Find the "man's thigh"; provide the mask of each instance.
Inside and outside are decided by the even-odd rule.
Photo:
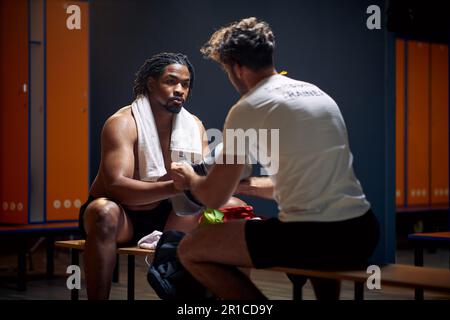
[[[176,214],[173,209],[172,209],[169,215],[166,223],[164,227],[164,231],[173,230],[180,231],[185,233],[189,233],[197,227],[199,218],[199,215],[192,215],[180,216],[176,215]]]

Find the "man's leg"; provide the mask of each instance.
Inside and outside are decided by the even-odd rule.
[[[117,243],[123,243],[131,240],[133,232],[132,224],[122,208],[114,202],[104,198],[99,198],[90,203],[85,212],[84,217],[84,224],[87,235],[84,256],[84,266],[86,278],[86,284],[88,299],[108,299],[111,286],[112,275],[116,260],[116,253]]]
[[[195,229],[198,225],[199,216],[197,215],[183,216],[179,216],[175,214],[174,210],[172,210],[169,215],[164,228],[164,231],[173,230],[180,231],[186,233],[188,233]]]
[[[265,299],[264,296],[246,275],[239,271],[237,267],[252,267],[252,262],[247,247],[245,239],[245,220],[238,220],[225,223],[201,227],[184,237],[178,248],[178,254],[182,263],[191,274],[214,294],[219,297],[225,299]]]

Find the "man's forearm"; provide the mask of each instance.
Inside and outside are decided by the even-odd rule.
[[[145,182],[124,177],[123,177],[108,186],[108,196],[124,205],[135,206],[144,205],[167,199],[179,193],[175,188],[172,181],[152,182]]]
[[[179,190],[190,189],[193,195],[202,203],[207,207],[218,209],[224,204],[225,204],[235,191],[239,182],[241,176],[245,166],[241,164],[216,164],[207,176],[200,176],[196,174],[190,166],[173,163],[172,168],[173,177],[176,186]]]
[[[240,182],[236,190],[237,195],[238,194],[269,199],[273,199],[273,183],[269,177],[251,177],[250,179],[246,180]]]
[[[218,190],[210,186],[209,186],[207,178],[205,177],[196,176],[191,182],[191,191],[196,198],[204,205],[209,208],[214,208],[218,209],[226,200],[223,199],[228,199],[228,197]]]

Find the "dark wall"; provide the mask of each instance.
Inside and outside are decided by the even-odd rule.
[[[392,167],[394,162],[393,143],[395,139],[393,128],[395,120],[393,111],[392,80],[395,74],[391,74],[393,50],[391,35],[387,34],[383,18],[381,30],[368,30],[366,26],[368,5],[378,4],[384,12],[384,1],[285,0],[271,1],[246,1],[232,0],[224,2],[202,0],[168,1],[92,0],[91,8],[91,179],[95,178],[100,158],[100,133],[104,120],[119,108],[131,103],[134,74],[146,58],[158,52],[165,51],[182,52],[188,55],[196,70],[197,80],[188,109],[199,117],[207,128],[221,128],[228,110],[239,97],[218,65],[201,57],[199,49],[214,30],[223,25],[244,17],[255,16],[269,22],[275,32],[277,47],[275,59],[278,71],[287,70],[290,77],[314,83],[330,94],[340,106],[348,127],[350,143],[354,156],[354,169],[383,227],[382,239],[375,255],[375,261],[393,261],[395,251],[394,228],[394,192],[395,182]],[[252,202],[257,211],[272,216],[276,214],[276,205],[268,201]]]

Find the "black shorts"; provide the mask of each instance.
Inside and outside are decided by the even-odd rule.
[[[153,232],[154,230],[163,231],[169,215],[172,209],[171,201],[167,200],[163,200],[156,208],[145,211],[134,211],[123,208],[130,219],[133,226],[133,236],[128,244],[133,245],[137,245],[137,242],[143,237]],[[85,203],[80,207],[79,216],[79,227],[83,238],[86,238],[86,232],[84,226],[84,214],[87,207],[95,198],[90,195]]]
[[[363,216],[339,222],[282,222],[277,218],[271,218],[267,220],[246,220],[245,232],[246,242],[253,264],[257,268],[282,267],[324,269],[355,268],[363,268],[368,265],[368,261],[378,243],[379,237],[379,224],[373,212],[369,209]]]

